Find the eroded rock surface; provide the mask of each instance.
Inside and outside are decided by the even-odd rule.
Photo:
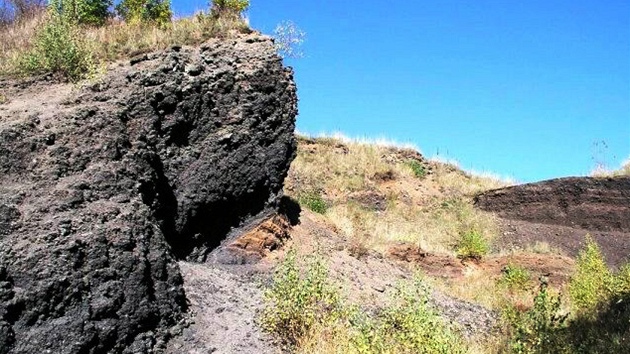
[[[253,217],[262,217],[278,208],[283,181],[295,152],[294,129],[297,101],[291,70],[284,68],[269,39],[254,34],[228,40],[213,40],[197,48],[177,48],[132,59],[131,63],[114,67],[103,81],[79,90],[38,81],[29,83],[0,82],[0,88],[9,101],[0,106],[0,353],[146,353],[162,350],[170,337],[181,333],[181,323],[187,304],[177,259],[202,262],[232,228]]]

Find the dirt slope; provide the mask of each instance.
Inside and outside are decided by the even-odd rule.
[[[618,265],[626,261],[630,252],[630,176],[610,178],[571,177],[515,186],[490,191],[476,195],[475,204],[480,209],[496,213],[501,219],[502,233],[497,242],[498,246],[504,248],[524,247],[539,242],[544,242],[573,256],[577,255],[587,233],[599,243],[608,262],[612,265]]]

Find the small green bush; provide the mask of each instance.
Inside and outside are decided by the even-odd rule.
[[[572,303],[577,310],[581,312],[595,312],[599,303],[607,300],[615,290],[615,278],[608,268],[599,247],[590,236],[587,236],[584,248],[578,256],[576,267],[576,271],[569,284],[569,291]]]
[[[322,198],[321,193],[314,191],[308,191],[300,194],[297,199],[300,204],[301,205],[316,213],[323,214],[327,212],[328,206],[325,200]]]
[[[336,287],[328,278],[327,270],[320,258],[313,258],[304,271],[300,272],[294,251],[290,251],[284,261],[278,267],[272,283],[265,293],[266,306],[263,310],[258,320],[262,328],[298,352],[312,352],[312,349],[298,348],[301,344],[307,343],[316,346],[323,340],[331,341],[325,344],[334,351],[371,354],[422,353],[458,354],[466,352],[461,339],[444,324],[439,316],[429,305],[429,293],[427,288],[418,278],[413,284],[399,284],[394,295],[384,307],[378,311],[366,311],[357,306],[347,305],[341,298]]]
[[[563,330],[566,326],[567,314],[561,314],[561,301],[559,296],[555,296],[549,293],[546,282],[541,282],[538,294],[534,297],[534,306],[526,312],[511,306],[505,309],[503,315],[509,326],[510,330],[510,336],[508,344],[508,352],[521,354],[550,353],[562,353],[566,352],[566,348],[563,336]]]
[[[531,276],[529,272],[524,268],[517,265],[509,264],[504,267],[502,276],[497,283],[506,287],[511,290],[525,290],[531,280]]]
[[[131,24],[152,23],[162,26],[166,25],[171,21],[172,15],[170,0],[122,0],[116,7],[117,14],[123,18],[126,22]]]
[[[111,0],[51,0],[49,4],[49,9],[59,15],[66,22],[77,24],[100,25],[104,24],[110,16],[109,8],[113,5]]]
[[[370,316],[363,312],[355,313],[356,317],[351,321],[357,333],[352,339],[353,345],[359,353],[435,353],[454,354],[466,352],[460,338],[451,331],[442,321],[440,317],[429,305],[429,293],[427,287],[417,278],[413,284],[399,284],[393,298],[393,302],[385,307],[374,316]]]
[[[212,4],[211,11],[212,15],[218,17],[240,17],[242,13],[248,9],[250,4],[249,0],[211,0]]]
[[[335,288],[328,283],[328,271],[320,258],[313,258],[307,268],[304,274],[301,274],[296,259],[296,252],[291,250],[284,261],[280,264],[273,279],[273,283],[265,293],[265,299],[268,304],[264,309],[260,317],[260,323],[263,329],[275,335],[280,339],[290,345],[295,345],[317,324],[327,323],[339,316],[340,304],[339,296]]]
[[[94,55],[73,24],[66,21],[56,13],[51,13],[50,18],[36,34],[34,46],[30,51],[25,52],[19,60],[19,69],[23,74],[28,75],[46,73],[54,73],[73,81],[85,78],[94,73],[96,67]]]
[[[425,168],[424,167],[419,161],[415,160],[409,160],[406,164],[412,171],[415,177],[418,178],[422,179],[422,178],[426,177],[427,173]]]
[[[458,242],[456,246],[456,251],[459,258],[466,259],[480,260],[484,256],[488,254],[489,248],[488,243],[481,233],[475,230],[469,230],[469,231],[462,233]]]

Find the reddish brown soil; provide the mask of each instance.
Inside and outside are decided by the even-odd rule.
[[[257,261],[268,255],[270,251],[273,251],[282,245],[283,241],[289,238],[290,224],[286,216],[277,214],[270,217],[250,230],[244,233],[227,245],[227,249],[231,252],[238,255],[244,259],[248,260]]]
[[[481,209],[495,213],[501,218],[502,236],[495,242],[498,247],[507,249],[524,248],[537,242],[544,242],[575,258],[582,246],[587,234],[591,235],[601,248],[609,265],[617,266],[627,261],[630,254],[630,177],[599,178],[581,177],[565,178],[504,188],[480,194],[475,199],[475,205]]]
[[[481,270],[490,277],[499,278],[507,265],[519,266],[530,271],[534,278],[546,276],[551,284],[556,285],[564,284],[568,279],[574,268],[574,261],[570,258],[562,255],[548,254],[518,253],[506,255],[500,255],[484,258],[480,261],[463,261],[450,255],[430,254],[413,245],[401,243],[389,249],[389,256],[395,259],[416,264],[429,276],[451,279],[463,279],[468,269],[472,268]]]

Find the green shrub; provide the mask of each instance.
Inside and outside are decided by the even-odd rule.
[[[212,15],[218,17],[240,17],[242,13],[248,9],[250,4],[249,0],[211,0],[212,4],[211,11]]]
[[[555,296],[549,293],[546,282],[541,282],[538,294],[534,297],[534,305],[530,310],[523,311],[514,307],[509,307],[504,310],[504,318],[507,322],[510,329],[508,347],[509,352],[521,354],[548,353],[563,353],[567,352],[563,335],[563,330],[566,326],[567,315],[561,313],[561,301],[559,296]]]
[[[116,7],[117,14],[123,18],[126,22],[131,24],[152,23],[162,26],[166,25],[171,21],[172,13],[170,4],[170,0],[122,0]]]
[[[49,9],[61,16],[64,21],[76,24],[101,25],[110,17],[109,9],[112,5],[112,0],[51,0],[49,4]]]
[[[462,233],[458,242],[456,246],[456,251],[459,258],[466,259],[480,260],[484,256],[488,253],[489,249],[488,243],[481,233],[475,230],[469,230],[469,231]]]
[[[316,213],[323,214],[327,211],[328,207],[326,201],[322,198],[321,193],[314,191],[307,191],[300,194],[297,199],[300,204],[301,205]]]
[[[320,258],[312,258],[304,272],[300,272],[294,251],[289,251],[286,258],[278,267],[272,283],[265,293],[266,306],[263,310],[258,320],[263,329],[272,334],[279,340],[299,352],[311,352],[324,344],[331,352],[370,353],[431,353],[456,354],[465,352],[461,339],[444,324],[439,316],[429,305],[429,291],[419,279],[412,284],[399,284],[393,297],[380,311],[366,311],[357,306],[348,305],[343,302],[334,284],[329,281],[327,271]],[[307,348],[298,347],[306,343]]]
[[[509,264],[504,267],[502,276],[499,280],[498,283],[505,286],[511,290],[525,290],[531,279],[530,273],[524,268],[517,265]]]
[[[19,68],[22,73],[28,75],[46,73],[54,73],[73,81],[79,80],[87,77],[95,71],[95,60],[93,54],[73,24],[64,20],[58,15],[52,13],[49,19],[36,34],[34,46],[31,50],[24,53],[19,60]]]
[[[328,271],[320,258],[313,258],[307,268],[304,274],[301,274],[296,259],[296,252],[291,250],[284,261],[280,264],[273,279],[273,283],[265,293],[265,299],[268,304],[263,310],[259,320],[263,329],[275,335],[284,342],[290,345],[295,345],[317,324],[326,324],[339,316],[340,304],[339,296],[335,288],[328,283]]]
[[[425,177],[427,173],[425,168],[424,167],[419,161],[415,160],[409,160],[406,164],[412,171],[415,177],[421,179]]]
[[[353,345],[359,353],[436,353],[453,354],[466,352],[460,338],[453,333],[442,321],[438,314],[429,305],[429,293],[427,287],[418,279],[412,284],[400,284],[396,289],[393,302],[371,317],[364,312],[355,313],[355,318],[351,320],[357,334],[352,339]]]
[[[569,291],[572,302],[575,308],[581,312],[594,312],[600,302],[605,301],[609,298],[614,291],[616,281],[606,264],[602,254],[598,246],[589,235],[586,239],[585,247],[580,253],[577,258],[576,271],[569,284]]]

